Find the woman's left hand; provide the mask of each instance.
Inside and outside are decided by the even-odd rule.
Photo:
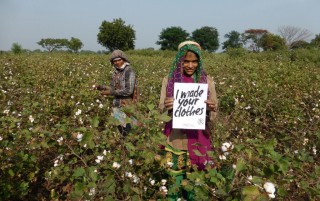
[[[102,91],[99,93],[102,95],[110,95],[111,94],[110,89],[107,89]]]
[[[205,103],[207,103],[207,107],[208,107],[210,111],[216,112],[217,111],[217,107],[215,102],[210,100],[206,100]]]

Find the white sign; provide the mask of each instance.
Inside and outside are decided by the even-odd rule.
[[[208,84],[190,83],[174,83],[174,92],[173,115],[173,128],[192,129],[196,129],[205,130],[206,107],[206,103],[203,101],[207,100]]]

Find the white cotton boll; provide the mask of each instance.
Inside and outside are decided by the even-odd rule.
[[[107,156],[105,155],[108,153],[110,153],[110,149],[109,151],[105,150],[103,151],[103,155]]]
[[[235,104],[236,105],[240,104],[239,103],[239,102],[238,98],[234,98]]]
[[[99,104],[99,106],[98,106],[100,109],[103,108],[103,104]]]
[[[274,184],[270,182],[266,182],[263,186],[266,192],[267,192],[269,197],[271,198],[275,198],[275,194],[274,196],[275,190],[276,192],[275,186]]]
[[[92,196],[96,193],[96,192],[95,188],[91,188],[89,192],[89,195]]]
[[[163,186],[166,185],[167,180],[165,179],[163,179],[162,178],[161,183]]]
[[[78,142],[82,141],[83,135],[84,134],[78,133],[76,137]]]
[[[33,119],[32,115],[29,116],[29,120],[32,124],[34,121],[34,117]]]
[[[253,178],[252,175],[250,175],[246,178],[250,181],[252,181]]]
[[[125,174],[128,178],[132,178],[133,176],[131,172],[125,172]]]
[[[58,165],[59,161],[60,160],[55,160],[54,163],[54,167],[57,167],[59,164]]]
[[[267,195],[270,197],[268,198],[275,198],[275,194],[271,193]]]
[[[133,165],[133,159],[129,159],[128,162],[130,165]]]
[[[60,144],[58,145],[62,145],[63,139],[63,137],[61,137],[56,141]]]
[[[99,160],[103,160],[104,156],[97,156],[98,161]]]
[[[173,166],[173,162],[167,162],[168,167],[172,167]]]
[[[63,159],[63,155],[61,153],[57,158],[62,161]]]
[[[121,165],[119,163],[115,162],[114,161],[112,167],[116,169],[119,169]]]
[[[314,155],[318,154],[317,153],[317,151],[316,146],[313,146],[312,150]]]
[[[226,142],[222,144],[221,149],[223,152],[226,152],[234,148],[233,144],[230,142]]]
[[[79,108],[75,114],[77,116],[81,114],[82,112]]]
[[[226,160],[226,156],[224,155],[219,155],[219,159],[222,160]]]
[[[151,185],[153,186],[155,184],[155,180],[151,179],[150,182]]]
[[[160,186],[159,190],[160,192],[164,192],[166,195],[168,191],[166,187],[166,186]]]
[[[138,176],[134,175],[133,176],[133,183],[138,183],[140,180]]]
[[[244,109],[248,110],[252,108],[251,107],[250,105],[244,108]]]

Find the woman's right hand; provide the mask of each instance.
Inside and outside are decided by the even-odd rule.
[[[164,105],[167,110],[169,110],[173,108],[173,104],[174,100],[172,97],[166,97],[164,101]]]
[[[101,91],[106,89],[106,87],[102,85],[95,84],[91,87],[95,90],[97,90]]]

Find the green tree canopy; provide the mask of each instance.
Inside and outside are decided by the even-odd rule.
[[[204,50],[211,52],[215,52],[219,47],[219,41],[218,37],[219,35],[217,29],[213,27],[205,26],[192,32],[192,39],[199,43]]]
[[[188,39],[189,35],[187,32],[180,27],[176,27],[174,26],[162,30],[159,36],[159,41],[155,42],[162,47],[159,49],[164,50],[177,50],[179,44],[184,41]]]
[[[317,34],[314,39],[311,40],[310,44],[313,48],[314,47],[320,48],[320,34]]]
[[[135,32],[132,26],[130,25],[125,25],[125,21],[123,21],[120,17],[119,19],[115,19],[111,22],[105,21],[104,20],[99,28],[100,31],[97,36],[98,40],[98,43],[105,47],[109,50],[112,51],[118,49],[125,51],[130,49],[134,49]]]
[[[286,47],[285,40],[281,37],[278,35],[276,35],[269,33],[265,34],[264,34],[261,39],[261,46],[265,51],[268,50],[277,50],[286,49]]]
[[[13,43],[11,49],[11,50],[14,54],[18,54],[23,52],[22,46],[21,45],[17,43]]]
[[[310,44],[307,42],[303,40],[299,40],[301,41],[296,41],[294,42],[296,43],[292,44],[291,49],[297,49],[306,48],[310,47]]]
[[[71,38],[68,44],[68,48],[72,51],[74,52],[78,52],[83,46],[83,44],[80,39],[72,37]]]
[[[261,39],[265,34],[270,33],[266,30],[262,29],[247,29],[242,35],[242,39],[244,43],[249,45],[249,49],[254,52],[260,52],[260,48],[262,48],[261,43]]]
[[[233,31],[230,32],[224,35],[225,39],[226,38],[228,39],[222,43],[223,45],[222,49],[224,49],[224,50],[228,48],[241,48],[243,45],[241,38],[241,34],[238,32],[233,30]]]
[[[38,42],[36,43],[46,49],[50,52],[54,51],[55,50],[62,49],[60,48],[67,47],[69,43],[70,42],[66,39],[61,39],[45,38],[47,39],[42,39]]]

